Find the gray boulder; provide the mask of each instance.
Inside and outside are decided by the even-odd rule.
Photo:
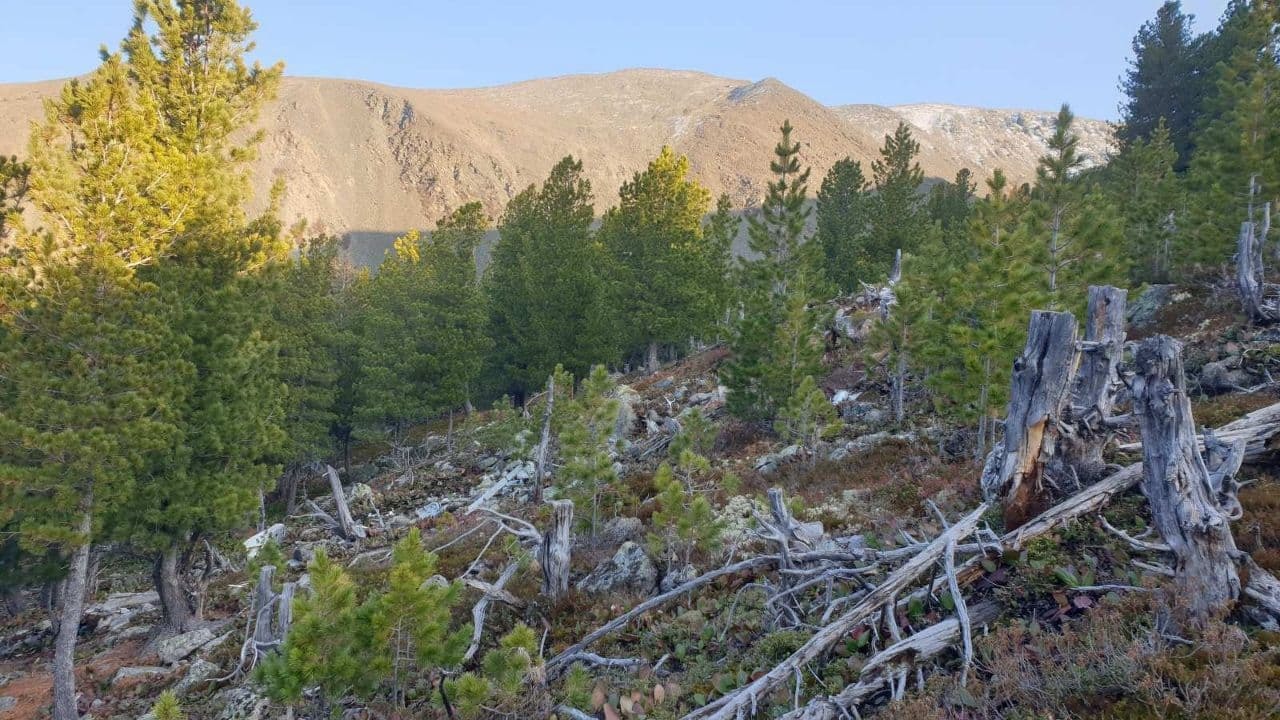
[[[189,656],[198,649],[214,640],[216,636],[213,630],[209,628],[199,628],[192,631],[160,640],[156,644],[155,649],[157,654],[164,663],[175,664]]]
[[[634,542],[630,541],[624,543],[612,557],[600,565],[578,583],[577,587],[585,592],[596,593],[624,590],[646,594],[652,593],[658,582],[657,570],[643,548]]]
[[[269,700],[259,695],[247,686],[235,686],[219,691],[214,700],[214,707],[220,708],[215,720],[263,720],[264,712],[269,705]]]
[[[17,699],[12,696],[0,696],[0,712],[6,712],[17,706]]]
[[[286,535],[287,530],[285,524],[277,523],[269,527],[265,530],[256,534],[245,540],[243,544],[246,550],[246,554],[247,558],[251,559],[255,558],[260,549],[269,542],[274,541],[278,545],[283,543]]]
[[[675,568],[663,576],[659,585],[660,592],[667,592],[684,583],[694,579],[698,576],[697,569],[691,565],[686,565],[680,568]]]
[[[643,524],[638,518],[630,517],[615,517],[606,522],[600,532],[600,538],[608,544],[619,544],[629,541],[639,540],[644,534]]]
[[[169,668],[153,666],[143,666],[139,667],[123,667],[119,668],[110,681],[111,686],[121,682],[125,681],[166,675],[170,672]]]
[[[1176,286],[1166,284],[1162,285],[1148,285],[1134,299],[1131,295],[1126,308],[1126,313],[1129,324],[1135,327],[1143,327],[1153,322],[1158,311],[1172,302],[1175,294]]]
[[[172,687],[173,692],[178,696],[182,696],[199,684],[216,676],[220,671],[219,666],[204,659],[196,659],[191,665],[185,676]]]

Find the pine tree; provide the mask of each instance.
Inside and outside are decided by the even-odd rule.
[[[1213,63],[1205,53],[1205,40],[1192,34],[1194,16],[1184,13],[1179,0],[1166,0],[1158,10],[1155,17],[1142,25],[1132,42],[1133,56],[1120,84],[1126,98],[1121,108],[1122,121],[1117,134],[1124,146],[1151,139],[1159,126],[1163,124],[1176,153],[1175,170],[1180,172],[1187,167],[1194,148],[1193,137],[1206,109],[1202,100],[1211,88]]]
[[[181,581],[181,559],[190,541],[243,524],[280,469],[276,463],[285,441],[282,425],[285,392],[276,372],[277,348],[270,338],[271,268],[288,260],[272,204],[261,217],[247,218],[243,209],[251,194],[249,165],[262,132],[245,134],[262,105],[275,94],[283,69],[279,64],[268,69],[245,61],[256,25],[248,11],[232,0],[151,0],[136,4],[135,25],[121,46],[130,83],[137,87],[142,103],[158,114],[156,141],[179,196],[166,208],[173,239],[154,262],[137,266],[139,275],[157,286],[164,305],[163,323],[173,331],[191,375],[174,407],[179,439],[136,488],[121,530],[134,542],[157,551],[154,574],[167,632],[185,632],[198,620]],[[149,191],[156,178],[139,178],[138,192]]]
[[[824,178],[817,196],[816,217],[816,238],[824,253],[826,277],[840,292],[853,292],[859,288],[858,281],[872,282],[867,252],[872,220],[871,213],[873,201],[860,163],[847,157],[836,162]]]
[[[657,495],[656,500],[657,506],[651,524],[654,529],[647,541],[655,556],[664,560],[668,574],[678,565],[682,567],[690,564],[693,554],[698,551],[712,551],[716,549],[723,530],[723,522],[717,519],[706,494],[691,486],[696,476],[707,472],[709,466],[705,458],[686,449],[678,464],[680,474],[684,476],[684,481],[676,477],[671,465],[665,462],[660,465],[653,480]]]
[[[336,413],[338,370],[335,344],[338,339],[338,298],[336,284],[339,270],[338,237],[318,237],[297,240],[296,256],[282,271],[283,276],[276,286],[276,296],[271,305],[273,325],[270,334],[278,349],[277,375],[284,385],[284,425],[288,442],[279,460],[286,468],[282,481],[289,506],[286,512],[292,512],[293,488],[303,468],[332,454],[334,443],[331,431],[337,420]]]
[[[16,157],[5,157],[0,154],[0,249],[4,248],[3,244],[9,233],[10,226],[14,224],[21,212],[30,184],[30,167],[27,163],[18,161]]]
[[[1045,286],[1051,308],[1071,307],[1083,303],[1087,284],[1109,280],[1119,274],[1117,251],[1121,231],[1115,209],[1100,193],[1085,186],[1077,177],[1085,161],[1078,153],[1078,137],[1072,128],[1074,115],[1065,103],[1060,110],[1055,123],[1055,131],[1048,143],[1048,152],[1038,162],[1036,183],[1032,193],[1033,201],[1028,217],[1029,231],[1040,243],[1040,262],[1045,272]]]
[[[361,376],[357,382],[355,415],[359,428],[374,438],[389,430],[396,435],[411,423],[460,407],[468,400],[480,366],[490,346],[485,300],[476,275],[474,254],[488,226],[479,203],[466,204],[440,223],[437,231],[425,237],[415,231],[398,239],[376,275],[365,285],[359,358]]]
[[[962,247],[966,241],[976,185],[972,179],[972,174],[966,167],[957,172],[954,182],[941,181],[931,187],[925,206],[925,211],[930,220],[938,225],[943,247],[950,252]]]
[[[838,418],[834,407],[824,393],[818,386],[811,375],[806,375],[796,388],[794,393],[780,413],[776,425],[777,432],[784,440],[799,444],[808,453],[811,467],[816,463],[818,444],[827,430],[835,424]]]
[[[711,260],[706,266],[709,275],[702,280],[711,296],[711,304],[721,312],[716,319],[718,323],[724,323],[735,301],[738,284],[733,249],[741,224],[741,218],[733,212],[731,199],[727,194],[723,194],[717,199],[715,212],[708,217],[703,227],[703,234]]]
[[[900,121],[893,135],[886,135],[879,159],[872,162],[872,175],[875,192],[872,213],[872,230],[867,242],[868,271],[878,280],[887,277],[898,251],[908,254],[916,252],[927,236],[928,218],[924,211],[920,188],[925,177],[916,160],[921,148],[906,124]]]
[[[317,689],[316,702],[321,717],[328,717],[331,703],[349,694],[369,698],[388,670],[385,658],[386,644],[379,644],[374,621],[378,610],[376,598],[361,600],[354,582],[341,566],[329,560],[323,548],[319,548],[307,570],[312,584],[310,592],[295,596],[289,632],[279,652],[268,656],[257,669],[255,677],[274,701],[296,704],[306,690]]]
[[[156,702],[152,707],[150,715],[157,720],[186,720],[186,716],[176,695],[172,690],[167,689],[161,693]]]
[[[555,365],[562,362],[574,374],[585,374],[593,364],[616,359],[617,343],[605,279],[610,276],[606,255],[590,231],[593,215],[590,183],[582,175],[582,163],[568,156],[558,163],[541,187],[531,186],[511,199],[500,225],[499,235],[485,279],[494,348],[494,365],[500,381],[519,400],[543,385]]]
[[[743,420],[771,420],[805,375],[814,374],[820,367],[821,351],[816,332],[820,319],[810,300],[817,296],[817,243],[807,242],[806,223],[810,209],[806,204],[808,170],[799,171],[799,144],[791,140],[792,126],[786,121],[781,128],[782,141],[776,146],[771,167],[777,178],[768,184],[768,192],[758,215],[749,219],[749,246],[758,257],[742,262],[739,312],[730,341],[731,358],[721,368],[721,378],[730,391],[726,402],[730,412]]]
[[[1208,104],[1210,120],[1195,138],[1196,148],[1189,179],[1193,216],[1191,231],[1185,234],[1178,253],[1180,263],[1222,263],[1231,257],[1240,224],[1244,219],[1256,219],[1263,203],[1280,201],[1280,64],[1280,30],[1280,4],[1273,0],[1257,0],[1239,5],[1235,14],[1229,12],[1226,26],[1219,32],[1235,40],[1227,60],[1218,65],[1215,75],[1215,91]]]
[[[727,266],[718,248],[703,235],[702,218],[709,209],[710,192],[688,177],[689,161],[665,146],[657,158],[650,162],[647,169],[620,187],[619,205],[606,213],[598,236],[612,258],[619,309],[618,320],[627,333],[626,342],[633,348],[645,349],[646,366],[651,373],[657,370],[659,345],[681,343],[706,332],[721,314],[715,285],[706,280],[725,273]]]
[[[581,516],[588,520],[593,537],[599,528],[602,502],[606,499],[609,489],[618,480],[614,462],[614,430],[619,411],[619,401],[614,397],[615,385],[604,366],[598,364],[591,371],[570,403],[559,403],[561,410],[556,423],[562,461],[559,483],[578,508],[591,510]],[[556,388],[573,388],[573,378],[557,367]]]
[[[1180,226],[1186,224],[1185,203],[1181,180],[1176,173],[1177,153],[1167,129],[1161,122],[1148,138],[1134,140],[1115,157],[1107,168],[1110,195],[1118,200],[1124,224],[1125,253],[1132,261],[1131,279],[1136,283],[1168,281],[1172,270],[1173,252],[1178,240]]]

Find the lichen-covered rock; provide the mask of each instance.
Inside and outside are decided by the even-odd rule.
[[[580,590],[591,593],[600,593],[623,590],[647,594],[652,593],[657,584],[657,571],[653,563],[641,546],[634,542],[628,541],[621,546],[612,558],[602,563],[587,576],[580,581],[577,586]]]
[[[236,686],[220,691],[214,699],[213,707],[220,708],[215,720],[263,720],[263,714],[269,704],[269,700],[259,695],[247,686]]]
[[[157,654],[164,663],[174,664],[186,658],[198,649],[214,640],[216,636],[213,630],[209,628],[199,628],[192,631],[157,641],[155,648]]]
[[[695,579],[698,575],[697,569],[691,565],[686,565],[679,568],[675,568],[663,576],[659,585],[660,592],[667,592],[691,580]]]

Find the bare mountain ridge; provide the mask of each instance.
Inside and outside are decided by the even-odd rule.
[[[287,181],[282,206],[285,221],[305,219],[314,230],[351,235],[355,254],[368,256],[389,237],[413,227],[431,227],[449,210],[476,199],[496,218],[513,194],[544,178],[552,165],[567,153],[582,159],[600,211],[614,203],[617,188],[667,144],[689,156],[694,175],[715,193],[728,192],[739,208],[760,202],[768,176],[768,160],[782,120],[792,120],[805,162],[812,166],[811,191],[834,161],[847,155],[868,162],[900,119],[910,124],[922,146],[920,162],[927,176],[949,178],[966,166],[980,179],[1001,167],[1015,181],[1030,180],[1053,124],[1053,112],[985,109],[942,105],[828,107],[774,79],[746,82],[696,72],[637,69],[603,74],[557,77],[477,89],[431,90],[396,88],[363,81],[289,77],[261,121],[267,132],[254,175],[259,199],[277,177]],[[62,81],[0,85],[0,153],[22,155],[31,121],[40,116],[41,100],[56,93]],[[1078,123],[1082,152],[1095,163],[1104,161],[1112,142],[1108,124],[1083,118]]]

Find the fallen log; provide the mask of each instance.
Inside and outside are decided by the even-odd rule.
[[[1268,452],[1267,442],[1280,431],[1280,403],[1276,403],[1251,412],[1234,421],[1213,430],[1213,435],[1217,440],[1230,444],[1242,439],[1245,444],[1244,461],[1256,460]],[[1141,452],[1144,446],[1141,441],[1119,445],[1119,450],[1126,452]],[[1197,436],[1197,448],[1203,451],[1205,447],[1203,436]]]
[[[677,586],[668,591],[650,598],[593,631],[577,642],[546,662],[548,677],[553,676],[553,671],[563,670],[567,659],[581,652],[606,636],[624,627],[637,618],[677,598],[723,577],[745,572],[750,572],[777,565],[781,561],[778,555],[766,555],[750,558],[710,571]],[[793,553],[790,558],[793,563],[800,564],[827,560],[845,562],[857,562],[860,556],[842,552],[817,551],[804,553]]]
[[[485,591],[481,598],[472,609],[472,639],[462,659],[462,663],[467,663],[474,657],[480,646],[489,605],[498,594],[505,592],[504,587],[514,575],[519,566],[518,562],[509,562],[491,588]]]
[[[989,506],[985,502],[962,519],[953,524],[927,546],[924,550],[890,574],[882,583],[838,619],[822,628],[788,658],[754,681],[685,716],[685,720],[704,718],[708,720],[729,720],[747,712],[756,713],[762,699],[785,683],[802,668],[827,652],[843,637],[878,612],[943,556],[948,547],[974,531],[980,518]]]
[[[847,686],[836,695],[814,698],[806,706],[783,715],[781,720],[841,720],[852,715],[856,708],[888,685],[895,671],[931,660],[954,646],[961,640],[962,626],[958,618],[951,618],[935,624],[894,643],[872,656],[863,667],[857,681]],[[993,622],[999,616],[999,607],[996,603],[987,602],[970,607],[970,621],[977,626]]]

